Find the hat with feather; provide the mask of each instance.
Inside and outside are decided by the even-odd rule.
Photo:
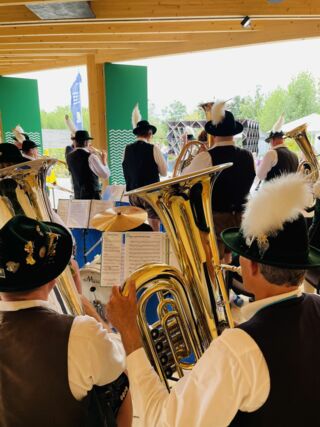
[[[241,133],[243,130],[243,126],[240,122],[236,121],[232,113],[224,108],[227,101],[218,101],[213,104],[211,111],[211,120],[205,124],[205,128],[206,132],[212,135],[217,136],[232,136]]]
[[[132,113],[132,121],[133,133],[136,135],[141,135],[146,134],[150,129],[152,132],[152,134],[156,134],[157,128],[149,123],[147,120],[141,120],[141,114],[140,112],[138,103],[137,103],[134,108],[133,112]]]
[[[265,141],[269,143],[272,139],[277,138],[282,138],[284,135],[284,131],[283,133],[282,128],[284,124],[284,114],[281,114],[281,115],[275,123],[272,128],[268,136],[265,140]]]
[[[309,240],[306,222],[301,212],[309,203],[311,188],[305,177],[301,174],[288,174],[274,179],[266,183],[246,204],[240,229],[232,228],[224,230],[221,235],[223,242],[233,251],[244,257],[263,264],[290,269],[308,269],[320,266],[320,251],[309,245]]]
[[[28,136],[20,125],[17,125],[13,130],[12,128],[13,136],[11,136],[11,137],[16,145],[20,147],[18,148],[21,149],[21,147],[22,143],[26,140],[29,140],[29,136]]]

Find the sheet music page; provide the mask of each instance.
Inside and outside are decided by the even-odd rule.
[[[70,200],[68,213],[67,226],[73,228],[88,228],[88,223],[91,201],[92,200]]]
[[[66,199],[59,199],[58,203],[57,212],[57,213],[64,223],[67,225],[68,217],[68,213],[70,200]]]
[[[114,202],[113,201],[97,200],[92,200],[91,204],[91,208],[89,218],[89,228],[92,219],[96,214],[104,212],[106,209],[111,208],[114,206]]]
[[[124,279],[125,279],[138,268],[147,263],[166,263],[166,237],[164,233],[158,232],[127,232],[125,235],[125,247],[124,270]]]
[[[105,287],[109,286],[120,285],[123,283],[124,243],[124,233],[116,232],[104,232],[103,235],[102,249],[101,260],[101,286]]]

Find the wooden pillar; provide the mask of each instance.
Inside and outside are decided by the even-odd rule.
[[[87,55],[87,66],[88,88],[89,109],[90,125],[90,131],[93,138],[92,145],[101,150],[107,150],[106,112],[105,91],[104,69],[104,65],[95,63],[95,55]]]

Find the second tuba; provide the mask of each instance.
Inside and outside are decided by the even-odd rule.
[[[173,177],[181,175],[186,167],[189,166],[194,157],[202,151],[200,150],[205,150],[210,149],[213,145],[213,136],[207,133],[207,142],[202,142],[197,140],[193,140],[185,143],[182,147],[179,155],[176,160],[174,167],[173,173]],[[211,109],[215,102],[204,103],[199,105],[205,113],[207,122],[211,120]]]
[[[295,128],[290,131],[286,132],[285,137],[294,139],[298,145],[304,155],[305,159],[304,161],[300,162],[298,170],[308,176],[313,183],[317,181],[319,177],[319,164],[316,155],[310,142],[307,135],[307,124],[303,124]]]
[[[126,295],[128,281],[135,280],[138,298],[138,323],[143,339],[145,349],[154,367],[169,389],[168,379],[175,380],[183,375],[186,370],[191,369],[213,340],[226,328],[234,326],[220,263],[211,210],[211,188],[217,175],[233,163],[228,163],[144,187],[127,193],[129,195],[137,195],[149,203],[157,213],[168,235],[172,247],[180,266],[180,270],[167,265],[153,264],[143,266],[129,277],[123,287],[123,294]],[[147,314],[149,305],[154,307],[152,319]]]
[[[0,169],[0,228],[9,220],[16,215],[24,215],[37,220],[57,222],[56,218],[50,204],[45,186],[48,169],[57,162],[53,159],[45,158],[11,166]],[[51,306],[58,311],[74,315],[81,314],[82,310],[80,301],[69,266],[67,266],[63,273],[57,278],[57,284],[52,293],[50,300]]]

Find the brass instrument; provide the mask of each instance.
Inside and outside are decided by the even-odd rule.
[[[309,140],[306,132],[307,124],[302,125],[297,127],[290,131],[285,133],[285,138],[290,138],[294,139],[303,153],[305,157],[305,161],[300,162],[298,169],[300,171],[307,175],[313,183],[317,181],[319,177],[319,164],[317,158],[315,154],[312,146]]]
[[[9,220],[16,215],[21,214],[39,220],[57,222],[50,204],[45,187],[47,171],[50,167],[56,163],[55,159],[45,158],[19,164],[0,169],[0,228]],[[80,300],[73,280],[70,268],[68,266],[57,279],[57,283],[52,296],[52,303],[63,312],[71,314],[80,314],[82,311]]]
[[[213,147],[214,141],[214,137],[208,133],[207,138],[207,143],[195,140],[188,142],[184,144],[176,161],[174,167],[173,173],[173,177],[181,175],[183,171],[191,162],[195,156],[201,152],[201,150],[207,150]],[[199,105],[204,111],[206,116],[206,120],[209,121],[211,120],[211,110],[214,102],[204,103]]]
[[[220,334],[225,328],[232,327],[233,323],[223,276],[221,268],[216,268],[219,264],[219,255],[215,235],[211,209],[211,187],[218,174],[233,163],[228,163],[144,187],[127,193],[129,195],[137,195],[147,201],[157,213],[166,230],[171,244],[180,265],[181,272],[167,265],[153,264],[144,266],[131,275],[124,284],[123,293],[127,294],[127,282],[135,280],[138,298],[138,323],[143,339],[146,351],[156,370],[169,389],[168,379],[174,380],[183,375],[184,370],[191,369],[216,336]],[[157,319],[149,321],[146,316],[146,309],[155,299],[157,307]]]

